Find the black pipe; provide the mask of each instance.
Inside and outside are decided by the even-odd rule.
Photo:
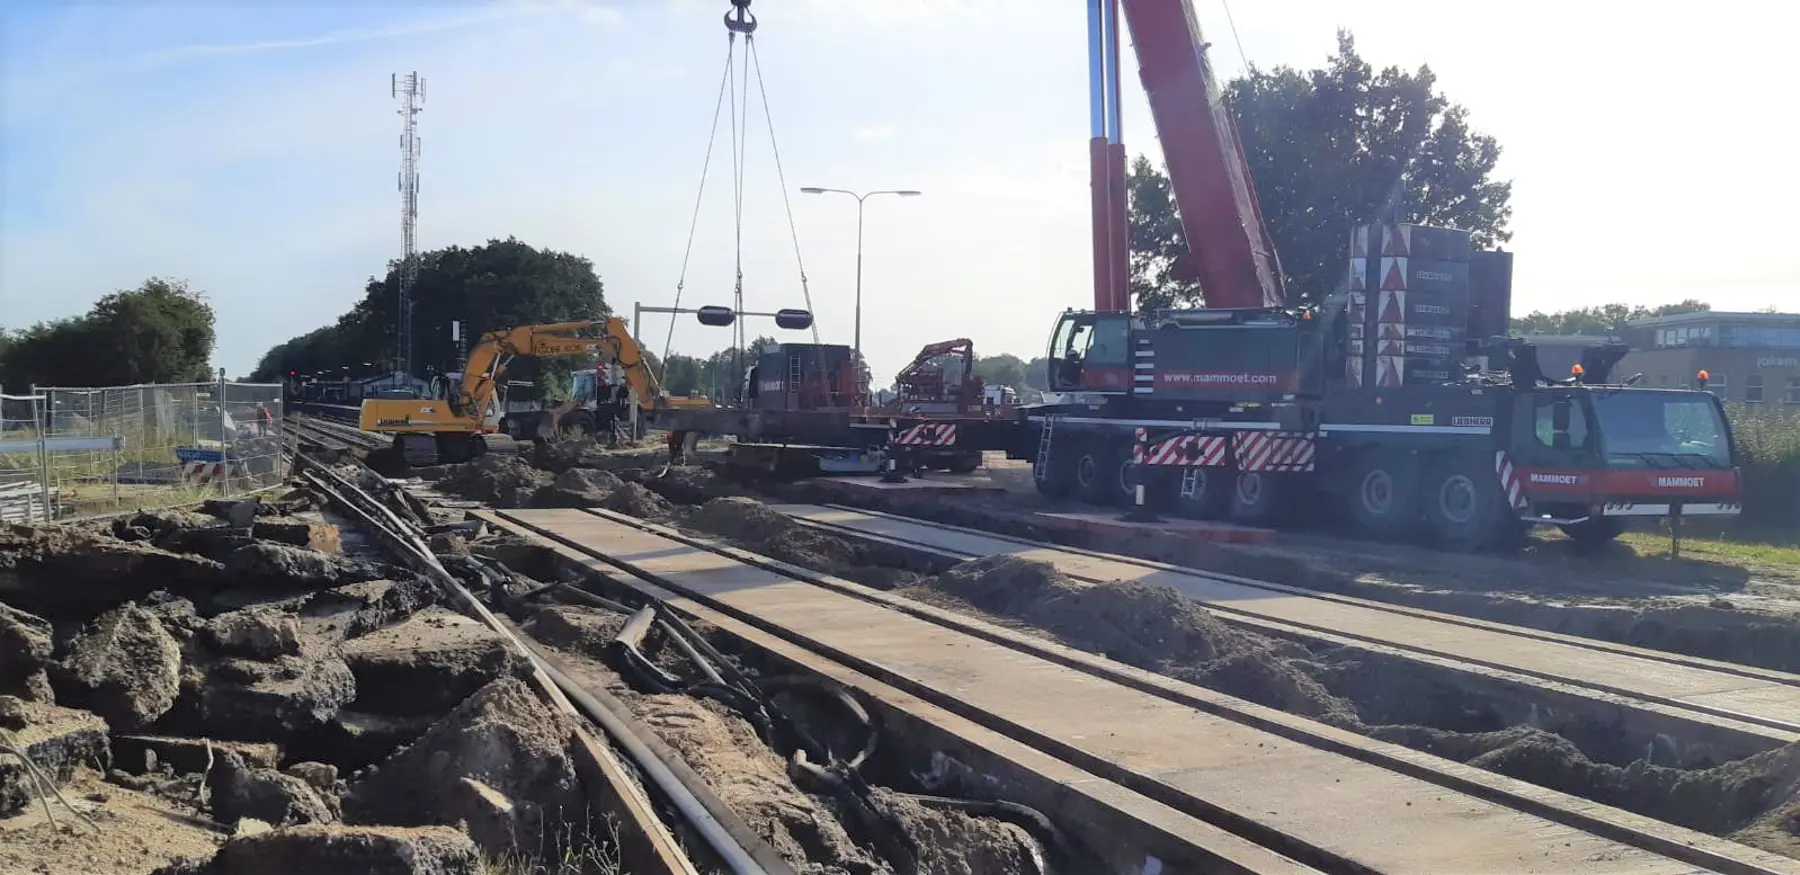
[[[693,787],[705,788],[704,782],[670,752],[667,760],[634,731],[630,723],[601,701],[597,694],[576,683],[542,656],[536,645],[526,641],[531,660],[583,713],[598,724],[641,769],[646,780],[657,788],[715,853],[733,875],[795,875],[790,866],[738,822],[736,829],[727,827],[721,819],[736,821],[736,816],[709,792],[697,792]],[[756,852],[746,849],[745,843],[761,845]],[[623,706],[615,701],[613,705],[621,710]]]

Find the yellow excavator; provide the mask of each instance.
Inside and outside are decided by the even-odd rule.
[[[361,404],[359,427],[366,431],[393,435],[395,451],[412,466],[467,461],[483,454],[516,453],[520,445],[500,430],[499,390],[508,364],[516,356],[544,357],[594,354],[602,364],[618,365],[639,407],[647,411],[684,406],[709,406],[707,399],[673,399],[664,395],[624,321],[615,317],[604,320],[529,325],[487,332],[470,352],[459,383],[450,387],[444,398],[369,398]]]

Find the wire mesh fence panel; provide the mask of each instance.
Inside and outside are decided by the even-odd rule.
[[[222,382],[224,419],[232,425],[228,437],[231,468],[227,475],[234,479],[231,485],[237,493],[270,488],[280,484],[285,474],[281,461],[284,421],[282,385],[278,384],[259,384]]]
[[[54,518],[55,497],[45,475],[40,412],[43,398],[35,395],[12,395],[0,390],[0,523],[40,523]]]
[[[33,387],[42,400],[37,416],[46,439],[40,452],[41,475],[55,493],[58,519],[71,520],[137,509],[156,509],[192,503],[208,498],[241,495],[280,484],[280,386],[216,382],[83,388]]]

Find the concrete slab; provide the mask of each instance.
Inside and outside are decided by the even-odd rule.
[[[1272,530],[1239,525],[1225,522],[1191,520],[1166,516],[1158,522],[1135,522],[1122,519],[1123,510],[1109,513],[1077,512],[1040,512],[1033,515],[1033,521],[1047,529],[1084,532],[1105,537],[1137,537],[1156,536],[1218,542],[1268,544],[1275,541],[1276,533]]]

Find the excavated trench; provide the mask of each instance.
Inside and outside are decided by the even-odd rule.
[[[1651,744],[1613,724],[1575,721],[1544,729],[1531,725],[1520,702],[1465,688],[1453,675],[1415,662],[1351,648],[1318,647],[1235,629],[1173,590],[1123,580],[1092,584],[1072,580],[1046,564],[1005,557],[980,558],[945,570],[906,551],[835,538],[804,527],[742,495],[748,491],[705,468],[674,469],[662,479],[649,469],[620,464],[609,473],[664,499],[637,516],[696,530],[773,558],[993,621],[1253,702],[1665,821],[1800,858],[1800,745],[1722,763],[1701,749],[1681,751]],[[565,467],[560,475],[497,461],[495,474],[468,472],[469,485],[447,484],[471,497],[490,495],[509,506],[605,506],[618,488],[600,482],[587,489],[567,478],[582,467]],[[940,500],[907,499],[890,509],[986,530],[1052,540],[1029,524]],[[1302,584],[1336,592],[1355,587],[1352,581],[1313,569]],[[1268,577],[1263,557],[1231,559],[1224,571]],[[1145,558],[1185,560],[1182,565],[1217,565],[1220,560],[1159,555],[1151,548]],[[1598,637],[1642,637],[1628,628]],[[924,774],[916,762],[895,774]],[[1555,626],[1542,615],[1527,625]],[[1146,544],[1122,551],[1145,554]]]

